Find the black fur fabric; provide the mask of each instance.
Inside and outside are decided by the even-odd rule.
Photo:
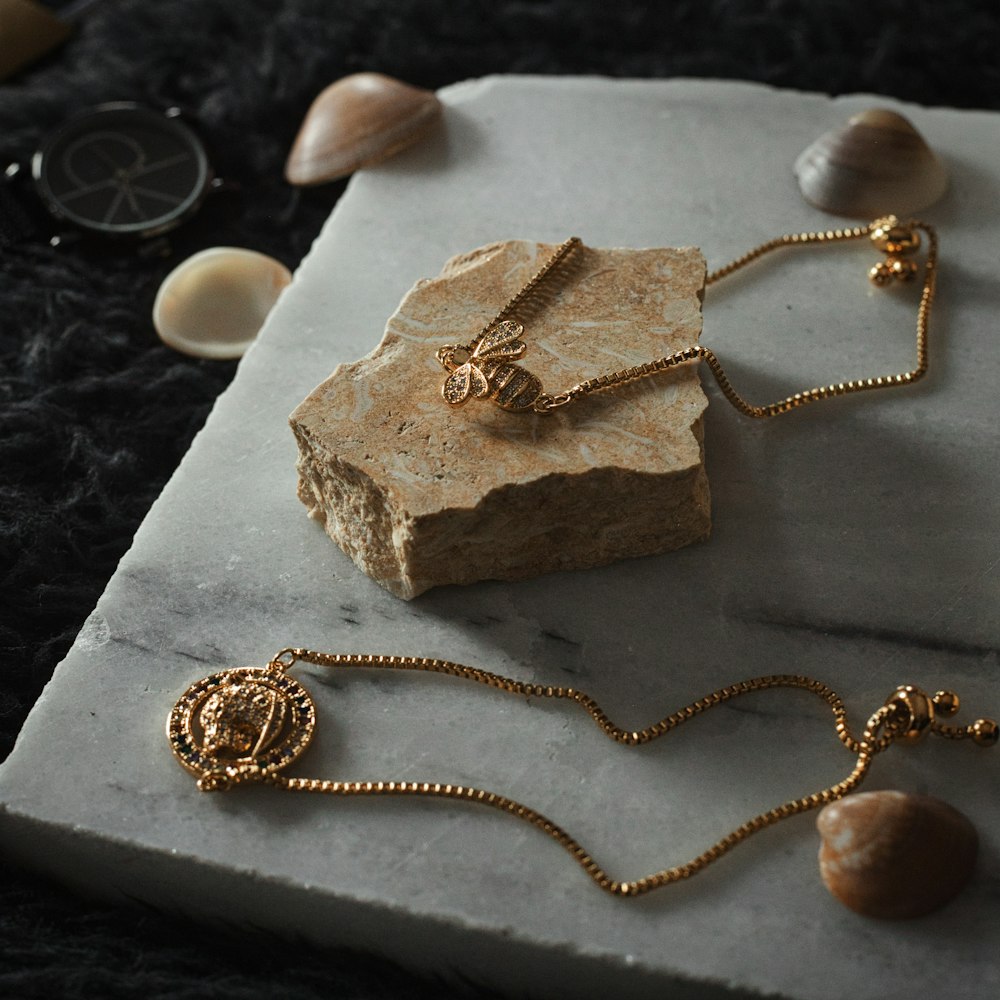
[[[1000,21],[995,0],[916,3],[911,0],[686,0],[645,3],[634,0],[339,0],[106,0],[87,10],[74,37],[60,53],[0,87],[0,157],[26,160],[43,131],[80,107],[122,98],[189,109],[210,141],[217,170],[233,185],[176,236],[174,261],[208,245],[231,244],[259,249],[295,268],[343,189],[342,184],[299,192],[282,181],[283,161],[305,110],[321,88],[347,73],[375,69],[429,88],[492,72],[727,77],[830,92],[873,92],[929,104],[1000,109]],[[0,758],[6,756],[30,707],[95,602],[140,521],[234,371],[234,364],[187,360],[158,343],[149,321],[152,297],[171,263],[32,246],[0,249],[0,537],[3,589],[0,601]],[[201,944],[196,929],[154,914],[127,912],[85,902],[17,871],[0,872],[0,995],[14,997],[430,997],[471,990],[442,968],[442,983],[414,978],[373,959],[233,939]]]

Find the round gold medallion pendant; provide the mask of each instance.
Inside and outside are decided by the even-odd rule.
[[[290,764],[306,749],[315,729],[316,711],[310,695],[302,685],[279,669],[246,667],[226,670],[200,680],[187,689],[171,711],[167,724],[167,736],[173,753],[183,767],[199,777],[199,787],[206,791],[224,788],[236,782],[265,778]]]

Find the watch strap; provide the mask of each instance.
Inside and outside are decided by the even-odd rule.
[[[27,240],[38,233],[38,227],[11,189],[9,183],[0,183],[0,247],[7,247]]]

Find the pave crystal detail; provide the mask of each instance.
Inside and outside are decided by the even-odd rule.
[[[184,768],[204,779],[214,776],[265,776],[287,766],[304,751],[310,741],[316,725],[316,708],[306,689],[295,680],[277,669],[248,667],[228,670],[199,680],[187,689],[171,711],[167,724],[167,737],[173,753]]]

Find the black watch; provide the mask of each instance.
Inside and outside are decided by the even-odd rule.
[[[216,182],[203,142],[173,108],[164,113],[134,103],[104,104],[76,115],[56,127],[44,139],[31,161],[31,185],[55,228],[104,239],[136,243],[160,236],[184,222],[198,209]],[[16,166],[7,169],[8,186],[0,203],[0,236],[24,238],[41,229],[25,202],[27,181],[22,181]],[[67,234],[56,232],[51,241],[57,243]]]

